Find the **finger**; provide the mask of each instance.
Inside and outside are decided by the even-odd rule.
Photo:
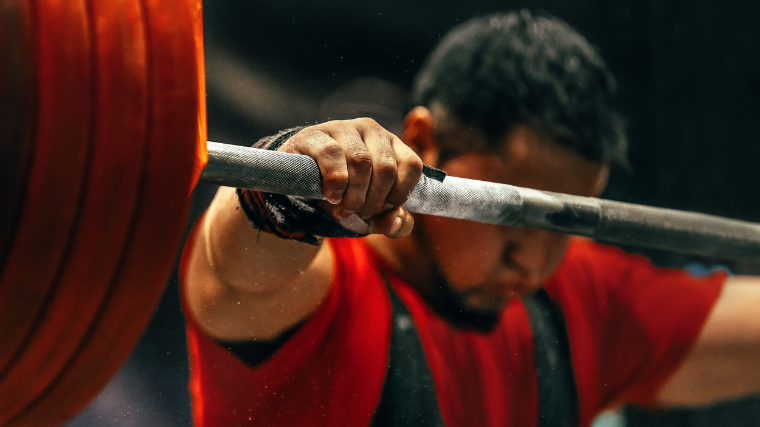
[[[406,236],[410,234],[414,225],[414,220],[411,214],[402,206],[393,210],[375,217],[370,220],[369,225],[369,233],[374,234],[383,234],[390,238],[397,238]]]
[[[389,133],[383,130],[380,132],[373,129],[364,132],[363,137],[372,158],[372,172],[368,190],[364,204],[359,213],[361,218],[366,219],[381,213],[387,197],[396,180],[397,174],[397,170],[396,157],[392,147]]]
[[[323,193],[328,202],[335,205],[342,202],[349,179],[349,174],[343,149],[340,144],[327,134],[319,130],[304,129],[293,137],[278,150],[308,155],[315,159],[320,169],[323,180]]]
[[[353,127],[349,127],[329,133],[343,148],[345,160],[348,172],[348,180],[343,197],[342,202],[333,209],[335,216],[340,219],[345,218],[358,212],[364,205],[370,183],[372,171],[372,161],[371,154],[364,142],[359,132]]]
[[[401,140],[394,136],[392,140],[392,146],[395,152],[398,172],[397,177],[386,199],[386,203],[395,208],[404,204],[419,181],[423,170],[423,162],[415,152],[409,147],[404,144]]]

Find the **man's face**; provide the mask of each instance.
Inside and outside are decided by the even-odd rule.
[[[500,311],[511,300],[525,295],[539,288],[559,265],[569,241],[569,236],[551,232],[513,227],[500,226],[453,219],[428,216],[417,220],[419,229],[440,270],[435,273],[440,275],[439,296],[448,305],[447,310],[488,317]],[[501,150],[494,152],[474,152],[461,155],[437,165],[450,175],[556,192],[585,196],[599,196],[606,182],[607,168],[584,158],[538,135],[527,127],[520,127],[509,134]]]

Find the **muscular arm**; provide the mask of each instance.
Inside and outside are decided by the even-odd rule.
[[[326,245],[314,246],[295,241],[281,239],[253,228],[241,209],[234,188],[221,188],[199,226],[188,262],[185,289],[187,302],[196,322],[213,338],[232,341],[250,339],[272,339],[313,311],[328,291],[331,280],[331,255]]]
[[[698,405],[748,394],[760,392],[760,277],[733,277],[728,280],[694,347],[680,367],[662,389],[658,397],[659,402],[664,405]]]
[[[332,255],[327,245],[314,246],[299,242],[281,239],[253,228],[239,205],[234,189],[221,188],[198,227],[188,260],[184,290],[190,313],[201,328],[213,338],[229,341],[260,339],[273,339],[314,312],[329,290],[332,279]],[[323,178],[323,189],[335,216],[341,218],[355,214],[365,219],[369,225],[369,232],[397,238],[411,233],[413,218],[401,207],[421,175],[422,161],[396,137],[368,118],[349,121],[330,122],[304,129],[285,143],[279,150],[312,156],[318,162]]]

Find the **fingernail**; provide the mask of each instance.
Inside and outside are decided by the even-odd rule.
[[[343,191],[333,191],[326,196],[326,200],[330,203],[333,204],[339,204],[342,200]]]
[[[391,234],[396,234],[400,229],[402,225],[402,221],[401,217],[396,217],[396,218],[391,229]]]

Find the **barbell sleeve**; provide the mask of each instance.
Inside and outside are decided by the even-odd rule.
[[[541,191],[508,185],[447,176],[442,182],[423,174],[404,206],[411,212],[492,224],[525,227],[590,237],[603,242],[640,246],[723,259],[735,259],[760,258],[760,224],[709,215],[592,198]],[[318,163],[308,156],[209,142],[208,147],[209,159],[201,177],[204,182],[315,199],[323,199]]]

